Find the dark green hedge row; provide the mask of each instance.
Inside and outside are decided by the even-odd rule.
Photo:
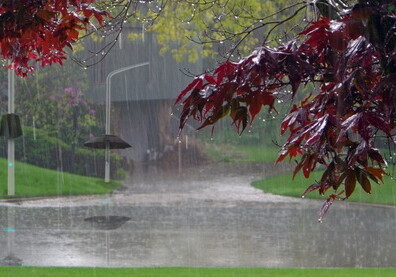
[[[68,172],[86,176],[104,177],[104,150],[86,148],[80,143],[74,147],[74,152],[72,145],[66,143],[57,137],[57,132],[51,133],[38,129],[34,129],[30,127],[23,127],[23,136],[15,139],[15,160],[24,162],[45,168],[61,170]],[[120,179],[124,178],[126,173],[129,169],[130,165],[125,158],[112,151],[111,156],[111,178]],[[0,156],[7,158],[7,139],[0,139]]]

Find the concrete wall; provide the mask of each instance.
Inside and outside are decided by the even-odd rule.
[[[180,63],[175,60],[169,53],[164,55],[159,54],[159,45],[157,44],[153,35],[149,33],[144,34],[141,39],[135,40],[128,39],[128,34],[132,30],[125,28],[120,39],[114,46],[102,62],[88,69],[91,86],[87,96],[96,102],[101,103],[105,102],[105,81],[108,74],[113,71],[128,66],[148,62],[150,66],[145,66],[129,70],[115,75],[112,79],[111,94],[112,92],[112,101],[133,101],[167,99],[174,99],[177,95],[192,79],[179,71],[185,68],[198,73],[202,72],[202,61],[193,64],[185,62]],[[100,42],[94,42],[88,43],[87,49],[95,51],[100,49],[109,42],[104,40]]]

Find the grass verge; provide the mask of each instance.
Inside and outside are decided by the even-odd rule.
[[[252,186],[262,190],[266,193],[270,193],[280,195],[296,197],[300,197],[307,187],[312,184],[317,180],[320,180],[323,171],[316,171],[311,173],[310,179],[303,178],[302,174],[298,174],[292,181],[292,174],[287,174],[252,182]],[[373,182],[372,183],[372,193],[368,194],[362,189],[358,183],[357,183],[355,191],[348,200],[349,201],[364,203],[395,205],[396,203],[396,190],[395,181],[388,176],[384,176],[384,183],[379,185]],[[320,196],[317,191],[306,194],[306,198],[323,199],[323,200],[327,198],[326,196]]]
[[[16,162],[15,167],[15,196],[11,198],[32,197],[70,195],[106,194],[112,191],[121,185],[121,183],[117,181],[112,181],[108,184],[104,183],[103,179],[81,176],[64,172],[59,172],[52,170],[43,168],[20,162]],[[7,195],[7,161],[4,159],[0,159],[0,198],[9,198]]]
[[[246,276],[250,277],[261,276],[281,277],[285,276],[312,277],[348,277],[353,276],[366,277],[390,277],[396,276],[396,269],[386,268],[356,268],[330,269],[324,268],[308,269],[287,268],[283,269],[261,268],[111,268],[57,268],[49,267],[45,268],[41,267],[0,267],[0,272],[2,277],[67,277],[71,276],[76,277],[80,276],[89,277],[105,277],[110,276],[115,277],[120,276],[149,277],[159,276],[164,277],[223,277],[227,276],[240,277]]]
[[[204,151],[213,161],[220,162],[275,162],[278,157],[278,153],[279,149],[274,147],[265,147],[258,145],[239,145],[223,144],[219,144],[211,143],[206,146]]]

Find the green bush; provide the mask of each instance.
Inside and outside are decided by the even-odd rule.
[[[281,144],[282,140],[279,127],[282,120],[282,115],[277,116],[268,114],[264,111],[257,117],[251,126],[246,127],[242,134],[238,135],[236,129],[232,123],[232,119],[226,118],[222,121],[217,123],[212,132],[212,128],[202,129],[198,135],[201,140],[208,143],[235,145],[259,145],[263,147],[276,147],[275,143]]]
[[[56,132],[50,133],[37,128],[27,127],[23,128],[24,135],[15,140],[15,156],[16,160],[24,162],[45,168],[62,170],[66,172],[87,176],[104,177],[104,150],[98,149],[89,149],[80,144],[73,150],[72,146],[59,139]],[[114,152],[111,155],[111,178],[120,179],[124,178],[128,169],[129,171],[129,165],[125,158]],[[0,144],[0,156],[7,157],[7,143],[5,139]]]

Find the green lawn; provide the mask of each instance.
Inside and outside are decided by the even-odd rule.
[[[372,268],[354,269],[356,268],[336,269],[293,269],[295,268],[285,269],[257,268],[111,268],[59,268],[25,267],[0,267],[0,276],[5,277],[71,277],[69,276],[78,277],[109,277],[107,276],[115,277],[120,276],[125,277],[129,276],[138,277],[224,277],[228,276],[233,277],[260,277],[264,276],[275,277],[293,276],[304,277],[391,277],[396,276],[396,269]]]
[[[253,182],[252,186],[260,189],[267,193],[297,197],[301,197],[302,194],[309,185],[313,184],[315,180],[319,180],[323,171],[316,171],[311,174],[310,179],[306,179],[300,174],[296,175],[294,181],[291,174],[282,175],[265,179],[263,180]],[[357,184],[354,194],[349,199],[349,201],[365,203],[369,203],[393,205],[396,205],[396,190],[395,181],[385,175],[384,184],[379,185],[373,182],[372,183],[372,194],[368,194]],[[320,196],[316,190],[306,195],[307,198],[313,198],[326,199],[326,196]]]
[[[205,151],[214,161],[219,162],[275,162],[278,157],[278,153],[279,149],[275,147],[265,147],[258,145],[240,145],[222,144],[218,144],[212,143],[207,145]]]
[[[68,173],[62,173],[54,170],[46,169],[20,162],[16,162],[15,167],[15,187],[16,197],[32,197],[47,196],[70,195],[103,194],[109,193],[119,186],[122,184],[117,181],[112,181],[106,185],[103,180],[103,179],[81,176]],[[5,159],[0,159],[0,198],[7,198],[7,163]]]

